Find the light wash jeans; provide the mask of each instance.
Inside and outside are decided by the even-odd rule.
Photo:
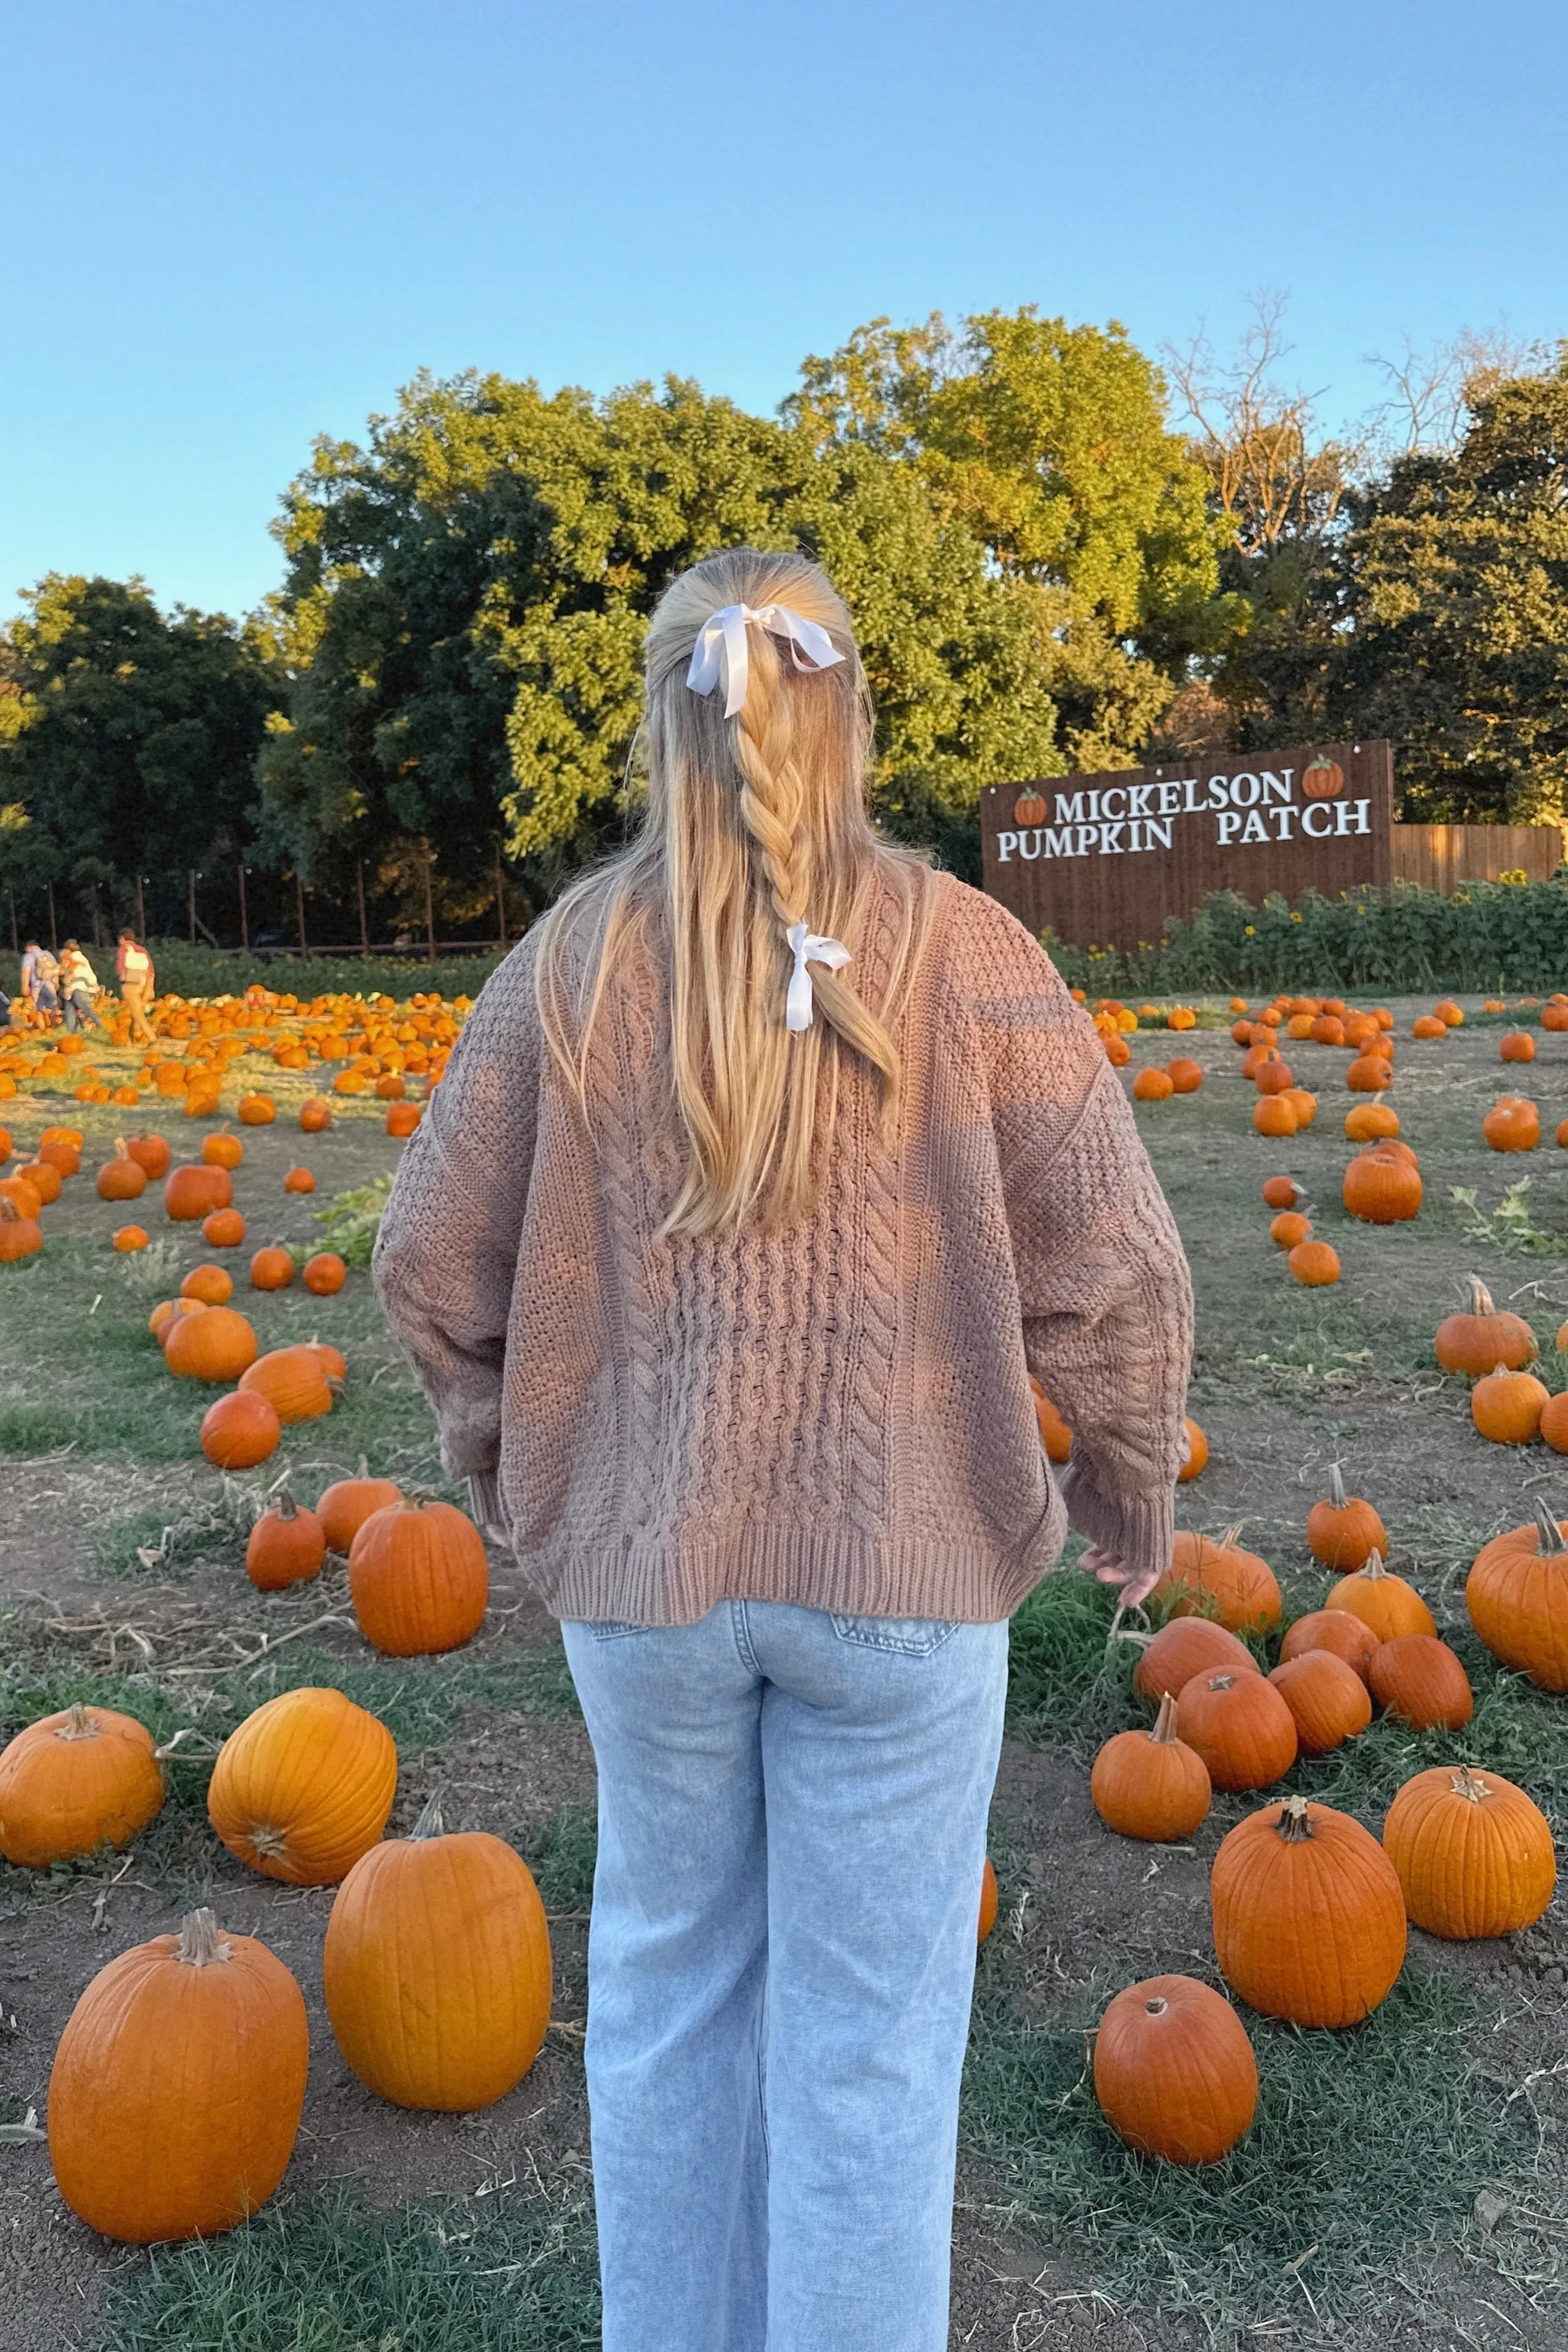
[[[944,2352],[949,2334],[949,2273],[959,2088],[972,1999],[980,1885],[1006,1685],[1007,1627],[840,1616],[774,1603],[723,1602],[689,1628],[565,1623],[562,1632],[598,1763],[600,1841],[590,1937],[586,2059],[607,2352]]]

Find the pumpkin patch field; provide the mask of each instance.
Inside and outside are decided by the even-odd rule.
[[[0,2340],[40,2352],[563,2352],[598,2343],[583,2042],[595,1836],[593,1762],[552,1624],[443,1475],[428,1413],[376,1311],[366,1261],[381,1198],[464,1008],[186,1010],[183,1088],[121,1045],[93,1051],[93,1087],[26,1051],[0,1123]],[[1560,2347],[1568,2325],[1568,1923],[1555,1873],[1568,1823],[1568,1026],[1549,1005],[1463,1003],[1091,1007],[1183,1233],[1197,1297],[1191,1440],[1173,1570],[1144,1611],[1125,1612],[1068,1557],[1014,1622],[1009,1727],[991,1823],[996,1914],[982,1943],[961,2136],[952,2342],[987,2352],[1188,2352],[1258,2344],[1388,2352]],[[1041,1442],[1060,1459],[1072,1435],[1043,1396]]]

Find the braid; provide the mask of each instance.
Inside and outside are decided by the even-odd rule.
[[[741,821],[753,845],[783,933],[805,916],[811,877],[811,845],[801,821],[805,794],[804,782],[793,760],[794,724],[788,696],[779,691],[779,658],[771,640],[758,630],[759,643],[752,655],[751,688],[737,721],[733,745],[742,777],[738,803]]]

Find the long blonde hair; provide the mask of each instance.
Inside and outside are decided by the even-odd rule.
[[[879,840],[866,812],[865,787],[873,736],[871,702],[847,611],[820,568],[798,553],[733,550],[709,556],[672,582],[652,614],[646,648],[647,817],[632,844],[572,887],[544,919],[536,977],[541,1018],[550,1048],[589,1117],[589,1046],[611,967],[640,943],[668,981],[670,1080],[688,1144],[687,1171],[663,1230],[698,1234],[760,1214],[771,1224],[807,1212],[818,1192],[821,1150],[831,1143],[843,1052],[862,1057],[879,1075],[884,1121],[898,1109],[901,1068],[889,1027],[906,988],[922,900],[921,860]],[[874,866],[900,883],[900,924],[879,1009],[865,1003],[847,974],[811,965],[816,1020],[802,1033],[785,1030],[785,998],[793,960],[785,932],[797,920],[851,945],[859,890]],[[804,672],[766,628],[748,626],[749,681],[743,709],[727,719],[721,693],[699,695],[685,681],[698,635],[718,609],[780,604],[827,631],[841,662]]]

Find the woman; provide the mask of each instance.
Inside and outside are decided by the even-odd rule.
[[[153,961],[148,950],[139,942],[134,932],[128,926],[120,932],[116,959],[116,972],[121,983],[121,1001],[134,1042],[155,1044],[155,1036],[147,1016],[147,1006],[156,986]]]
[[[600,1843],[591,1935],[587,2064],[608,2352],[934,2352],[945,2343],[956,2122],[987,1813],[1001,1737],[1008,1616],[1059,1554],[1068,1511],[1093,1539],[1089,1565],[1136,1599],[1167,1565],[1190,1335],[1183,1252],[1100,1044],[1041,950],[998,905],[879,840],[864,810],[872,716],[848,614],[819,570],[794,553],[713,555],[674,582],[655,612],[647,646],[647,818],[631,846],[570,890],[487,984],[402,1168],[380,1230],[378,1286],[439,1418],[446,1461],[558,1616],[600,1769]],[[1031,1369],[1077,1432],[1063,1507],[1036,1434]]]
[[[104,1024],[99,1020],[94,1005],[100,984],[89,957],[74,938],[66,940],[60,960],[60,996],[63,1003],[65,1028],[73,1034],[89,1025],[101,1031]]]

